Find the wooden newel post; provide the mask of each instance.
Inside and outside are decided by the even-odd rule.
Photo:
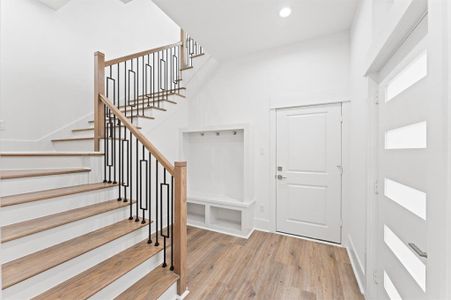
[[[100,151],[100,141],[104,134],[104,106],[102,102],[99,98],[99,94],[104,94],[105,90],[105,70],[105,55],[101,52],[95,52],[94,59],[94,151]]]
[[[181,29],[180,32],[181,50],[180,56],[181,60],[181,68],[187,67],[186,66],[186,38],[185,33],[183,29]]]
[[[187,189],[186,185],[187,179],[187,166],[186,162],[175,162],[175,170],[174,174],[175,184],[175,209],[174,232],[174,263],[175,273],[179,275],[179,278],[177,286],[177,292],[180,296],[186,291],[187,287],[187,213],[187,206],[186,199]]]

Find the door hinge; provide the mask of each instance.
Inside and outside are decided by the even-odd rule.
[[[341,117],[340,115],[340,120],[341,124],[343,124],[343,120],[344,120],[342,115]]]
[[[380,282],[379,273],[376,269],[374,272],[373,270],[373,281],[377,286]]]
[[[379,184],[378,180],[375,180],[374,185],[374,192],[377,196],[379,193]]]
[[[337,165],[337,169],[338,168],[341,175],[343,174],[343,166],[341,165]]]
[[[379,96],[375,96],[375,104],[378,105],[379,103]]]

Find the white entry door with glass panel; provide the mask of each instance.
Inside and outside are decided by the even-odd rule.
[[[431,167],[428,162],[433,154],[428,148],[429,123],[432,116],[428,107],[431,100],[428,96],[428,75],[427,28],[424,22],[398,50],[388,62],[381,72],[384,77],[380,84],[378,117],[379,129],[379,173],[378,180],[382,188],[379,194],[377,226],[378,237],[377,246],[377,265],[381,272],[382,282],[379,292],[379,299],[427,299],[427,229],[428,221],[427,206]]]

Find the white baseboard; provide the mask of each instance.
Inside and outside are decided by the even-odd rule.
[[[346,248],[351,264],[353,271],[361,293],[365,295],[365,270],[363,265],[355,249],[351,236],[348,235],[348,242],[346,246]]]
[[[267,232],[271,232],[271,230],[270,221],[266,219],[256,218],[254,218],[254,228],[257,230]]]
[[[193,224],[189,222],[188,223],[187,225],[192,227],[199,228],[205,230],[211,231],[223,234],[237,237],[242,238],[248,239],[252,234],[254,232],[255,228],[254,228],[246,235],[241,235],[225,231],[214,228],[211,228],[207,226],[197,225],[199,224]]]

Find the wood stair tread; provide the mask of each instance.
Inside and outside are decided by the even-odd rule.
[[[73,156],[103,156],[104,154],[103,152],[91,151],[68,152],[62,151],[50,151],[46,152],[2,152],[0,153],[0,157],[51,157],[56,156],[54,157],[62,156],[60,157]]]
[[[43,299],[47,300],[56,299],[87,299],[133,269],[153,256],[162,250],[161,246],[156,247],[152,244],[148,244],[146,239],[102,262],[83,272],[60,284],[39,295],[32,299]]]
[[[1,227],[1,242],[6,242],[27,236],[36,233],[50,229],[73,222],[87,218],[96,215],[117,209],[127,206],[129,203],[124,202],[114,199],[103,202],[54,214],[34,219],[12,224]]]
[[[150,272],[114,299],[117,300],[150,300],[157,299],[172,285],[178,280],[179,276],[173,272],[168,269],[168,267],[164,268],[160,266]]]
[[[99,190],[109,188],[116,186],[115,184],[100,182],[102,183],[96,183],[77,185],[54,189],[45,190],[33,192],[12,195],[8,196],[0,197],[0,206],[4,207],[26,203],[36,201],[54,198],[69,195],[86,192]]]
[[[199,53],[201,54],[192,55],[189,57],[193,58],[197,58],[205,55],[205,53]]]
[[[64,242],[39,251],[17,259],[2,265],[2,290],[11,286],[52,268],[110,242],[136,230],[147,225],[140,222],[131,221],[127,219],[80,236]]]
[[[85,128],[77,128],[72,130],[72,132],[77,132],[90,131],[94,131],[95,128],[93,127],[87,127]],[[142,129],[141,127],[137,126],[136,125],[137,129]],[[125,127],[121,125],[120,127],[122,128],[123,128]],[[119,127],[119,126],[113,126],[115,127]]]
[[[53,142],[63,142],[80,141],[87,141],[94,140],[94,138],[93,136],[89,136],[83,137],[74,136],[74,137],[61,138],[55,139],[50,140]],[[119,140],[117,137],[116,140]],[[102,138],[100,139],[105,139],[103,138]]]
[[[179,70],[181,71],[190,70],[188,69],[193,69],[193,66],[185,66],[187,67],[183,67]]]
[[[86,172],[90,172],[92,170],[89,168],[63,168],[61,169],[37,169],[15,170],[0,170],[0,179],[12,179],[32,177],[46,176],[55,175],[61,175],[66,174]]]

